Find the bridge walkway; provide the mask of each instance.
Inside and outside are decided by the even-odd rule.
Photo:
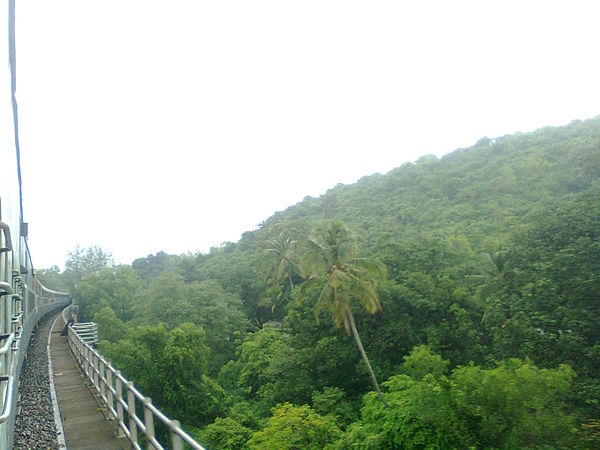
[[[51,331],[51,338],[50,347],[53,370],[53,376],[59,408],[61,413],[66,445],[69,450],[125,450],[131,448],[126,438],[117,438],[111,426],[116,423],[107,421],[102,409],[86,383],[73,357],[68,344],[68,337],[61,334],[65,327],[64,317],[61,313],[55,322]]]

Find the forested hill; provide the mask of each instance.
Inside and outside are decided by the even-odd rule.
[[[72,254],[62,275],[48,271],[39,275],[70,285],[83,317],[100,323],[100,349],[150,397],[197,434],[207,448],[503,448],[600,447],[600,122],[600,118],[494,139],[481,138],[475,146],[442,157],[426,156],[384,174],[368,176],[351,185],[338,185],[319,198],[309,198],[266,220],[258,230],[245,233],[238,243],[227,243],[207,254],[174,256],[161,253],[136,260],[131,266],[110,267],[96,248]],[[362,356],[357,347],[359,340],[369,357]],[[383,394],[372,392],[378,379]],[[365,359],[371,360],[372,376]]]
[[[407,163],[384,175],[369,176],[350,186],[339,185],[318,199],[310,198],[270,218],[266,223],[270,225],[279,221],[303,219],[311,221],[336,218],[343,220],[353,229],[371,242],[418,232],[431,232],[437,235],[461,234],[467,236],[472,243],[480,246],[487,235],[505,234],[516,225],[529,222],[528,215],[537,207],[545,207],[566,195],[587,190],[599,175],[600,117],[583,122],[577,121],[565,127],[541,129],[532,133],[512,135],[495,139],[481,138],[474,147],[458,150],[439,159],[432,155],[424,156],[414,163]]]

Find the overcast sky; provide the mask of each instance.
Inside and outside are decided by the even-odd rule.
[[[99,244],[123,264],[162,250],[170,253],[205,252],[225,241],[237,241],[242,232],[253,229],[273,213],[301,201],[306,195],[319,196],[338,183],[351,183],[368,174],[385,172],[428,153],[439,155],[473,144],[482,136],[495,137],[600,115],[599,2],[505,1],[441,2],[361,1],[256,1],[18,0],[17,5],[17,70],[25,220],[30,223],[29,244],[37,268],[63,264],[69,249]]]

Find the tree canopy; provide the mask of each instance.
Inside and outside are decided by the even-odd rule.
[[[100,323],[100,350],[161,407],[191,430],[208,448],[600,448],[600,438],[600,160],[600,117],[560,127],[478,141],[474,146],[458,150],[440,159],[430,155],[386,173],[368,176],[351,185],[339,185],[318,198],[309,198],[269,217],[257,230],[246,232],[238,242],[224,244],[206,254],[172,256],[162,252],[135,260],[131,266],[114,266],[105,251],[76,249],[63,275],[53,268],[39,275],[71,287],[83,319]]]

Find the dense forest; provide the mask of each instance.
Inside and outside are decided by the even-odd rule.
[[[600,117],[586,121],[493,139],[482,138],[472,147],[458,150],[440,159],[428,155],[383,174],[368,176],[351,185],[338,185],[319,198],[309,198],[267,219],[257,230],[246,232],[237,243],[226,243],[207,254],[168,255],[162,252],[135,260],[131,266],[112,264],[110,255],[97,247],[72,251],[62,273],[55,267],[38,274],[50,287],[70,289],[82,320],[94,320],[100,325],[100,351],[171,417],[176,418],[209,449],[293,449],[508,448],[600,448],[600,134]]]

